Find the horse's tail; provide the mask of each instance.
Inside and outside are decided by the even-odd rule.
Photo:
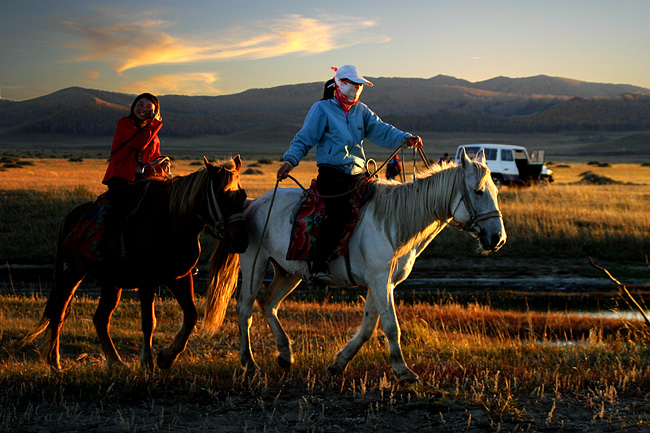
[[[52,316],[55,311],[55,301],[54,290],[52,290],[46,304],[44,312],[41,319],[27,334],[27,335],[20,340],[19,346],[22,347],[32,343],[38,336],[47,330],[50,325]],[[64,316],[64,321],[69,316],[71,309],[71,302],[67,306]]]
[[[237,285],[240,266],[240,262],[239,255],[227,251],[227,245],[220,241],[210,259],[209,274],[209,283],[206,298],[206,302],[205,315],[203,323],[203,329],[212,334],[220,327],[225,317],[227,306]]]
[[[57,311],[59,307],[57,305],[57,295],[56,291],[58,287],[56,283],[57,279],[63,272],[64,260],[64,247],[62,246],[65,223],[65,219],[59,231],[57,241],[57,248],[55,258],[55,282],[52,286],[41,320],[37,323],[19,343],[21,348],[31,343],[41,334],[48,329],[53,318],[57,316]],[[68,303],[62,321],[66,320],[70,313],[72,303]]]

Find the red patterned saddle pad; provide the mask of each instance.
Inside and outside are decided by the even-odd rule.
[[[322,221],[326,214],[324,200],[313,194],[318,194],[317,181],[313,178],[309,192],[314,193],[304,192],[292,213],[292,229],[290,242],[286,258],[288,260],[307,260],[311,246],[316,242]],[[353,204],[350,219],[336,248],[336,254],[343,256],[347,255],[350,239],[357,224],[360,219],[370,195],[368,185],[374,179],[367,177],[361,177],[357,183],[358,187],[356,193],[351,199]]]
[[[108,210],[108,199],[107,201],[108,192],[102,194],[95,200],[87,211],[82,215],[73,228],[63,241],[63,245],[71,248],[89,259],[95,261],[99,259],[102,252],[99,246],[103,235],[105,216]]]

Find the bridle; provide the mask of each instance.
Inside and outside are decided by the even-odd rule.
[[[470,199],[464,173],[461,176],[461,198],[452,213],[452,219],[449,224],[460,230],[469,232],[474,234],[478,234],[475,229],[478,222],[493,218],[502,218],[502,214],[499,209],[482,213],[477,213]],[[454,218],[456,211],[462,202],[470,216],[470,219],[464,223],[457,222]]]
[[[220,208],[212,179],[209,182],[210,186],[207,192],[207,207],[211,222],[205,221],[199,214],[199,217],[204,224],[207,232],[218,240],[223,240],[225,237],[225,226],[231,223],[245,220],[245,217],[243,213],[235,213],[226,218],[225,218]]]

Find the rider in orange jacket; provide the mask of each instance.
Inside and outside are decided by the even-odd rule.
[[[137,175],[142,173],[142,167],[160,156],[160,141],[157,134],[162,127],[162,121],[158,99],[153,95],[146,93],[137,97],[132,105],[130,115],[123,117],[118,121],[112,145],[110,160],[103,182],[110,187],[114,178],[119,178],[131,183],[137,180]]]

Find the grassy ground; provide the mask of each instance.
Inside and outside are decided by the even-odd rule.
[[[45,301],[42,297],[23,297],[4,294],[0,299],[0,431],[112,431],[337,432],[487,431],[650,432],[650,356],[647,332],[640,323],[619,319],[598,319],[569,314],[500,311],[478,305],[461,305],[452,300],[431,304],[402,304],[398,307],[405,355],[410,366],[422,377],[422,383],[410,386],[396,384],[390,372],[386,341],[380,330],[360,352],[343,377],[329,378],[325,368],[361,321],[362,304],[286,300],[280,315],[293,341],[297,365],[288,374],[276,366],[272,337],[258,311],[254,318],[253,349],[263,372],[249,377],[239,368],[235,307],[231,304],[225,324],[215,338],[195,332],[186,351],[171,370],[146,373],[138,371],[139,305],[132,294],[126,294],[111,323],[116,345],[131,368],[121,371],[106,371],[91,321],[97,299],[79,297],[61,336],[65,371],[55,374],[42,364],[37,346],[18,348],[16,343],[39,318]],[[461,272],[466,259],[473,257],[491,271],[505,263],[511,273],[544,272],[558,258],[584,260],[587,254],[616,263],[616,275],[624,279],[647,271],[644,256],[650,249],[650,185],[650,168],[630,163],[599,167],[584,163],[554,164],[556,182],[548,188],[502,189],[499,194],[509,243],[491,259],[475,254],[475,240],[448,228],[422,256],[422,264],[436,258],[462,257],[443,271]],[[54,253],[54,238],[60,219],[69,208],[102,192],[101,180],[106,164],[103,159],[19,158],[24,164],[0,171],[0,257],[9,266],[18,263],[51,263]],[[273,187],[277,161],[246,159],[243,182],[251,197],[257,197]],[[155,339],[156,351],[169,344],[180,322],[180,309],[163,291],[157,301],[158,323]],[[313,162],[305,162],[293,173],[305,186],[316,173]],[[174,172],[180,175],[200,168],[193,159],[174,161]],[[579,183],[587,171],[622,183]],[[206,237],[205,250],[212,249]]]
[[[272,337],[259,312],[253,317],[252,348],[263,371],[249,376],[238,365],[235,307],[231,304],[225,324],[215,337],[196,332],[177,364],[168,371],[142,372],[137,367],[139,305],[131,295],[126,297],[114,316],[112,331],[117,346],[130,368],[113,372],[104,369],[91,319],[96,299],[79,298],[62,334],[63,372],[55,374],[42,364],[35,346],[19,349],[15,343],[39,317],[44,299],[7,296],[0,301],[0,431],[117,431],[324,432],[499,431],[642,432],[650,430],[650,401],[646,392],[650,383],[648,336],[639,323],[615,319],[591,319],[577,315],[500,312],[476,305],[464,306],[454,303],[400,305],[398,311],[402,326],[402,341],[407,361],[423,380],[419,385],[397,385],[389,367],[386,341],[380,331],[362,349],[343,376],[331,378],[325,368],[361,321],[362,305],[358,302],[349,303],[285,302],[281,316],[294,347],[296,363],[290,373],[276,367]],[[180,310],[170,297],[157,298],[158,324],[154,346],[158,350],[170,342],[180,320]]]

